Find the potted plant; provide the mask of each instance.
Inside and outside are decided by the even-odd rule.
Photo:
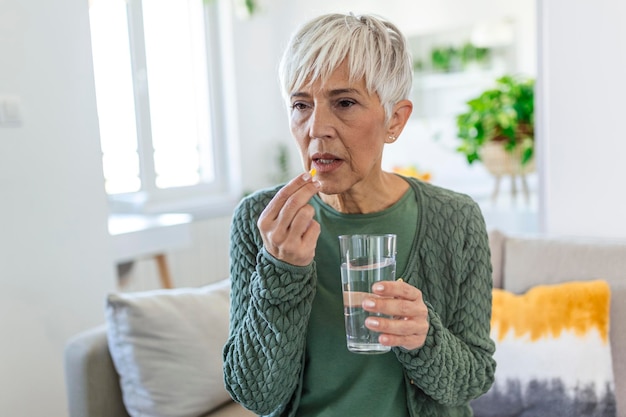
[[[433,70],[437,71],[446,72],[450,72],[458,70],[458,62],[459,54],[456,48],[450,46],[448,47],[442,47],[434,48],[431,52],[431,62]]]
[[[484,91],[477,97],[467,101],[468,111],[457,116],[458,138],[462,141],[457,150],[465,155],[469,164],[481,160],[490,172],[498,177],[505,174],[512,175],[523,175],[534,170],[533,156],[534,148],[534,79],[509,75],[497,79],[495,86]]]
[[[461,61],[464,68],[466,69],[474,65],[485,68],[489,59],[490,51],[488,48],[480,47],[476,46],[470,42],[466,42],[463,46],[460,51]]]

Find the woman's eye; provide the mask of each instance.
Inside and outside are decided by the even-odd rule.
[[[297,110],[303,110],[307,108],[306,104],[301,102],[296,102],[292,104],[292,109]]]
[[[354,101],[345,99],[344,100],[340,100],[338,103],[338,106],[344,108],[348,108],[354,105],[355,103]]]

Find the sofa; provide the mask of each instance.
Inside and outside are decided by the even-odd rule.
[[[601,280],[608,285],[610,293],[609,307],[607,313],[609,324],[609,352],[612,357],[612,374],[614,382],[615,412],[611,410],[605,412],[597,411],[588,415],[598,415],[626,417],[626,240],[537,235],[507,235],[494,229],[489,235],[493,272],[494,288],[499,288],[515,294],[522,294],[534,288],[545,286],[558,288],[570,282],[589,284]],[[580,414],[557,409],[560,404],[555,404],[555,409],[559,411],[542,414],[535,412],[506,415],[553,415],[576,416]],[[586,358],[591,367],[595,366],[597,358]],[[503,364],[499,362],[496,372],[496,383]],[[559,355],[566,357],[570,344]],[[479,414],[475,411],[476,415],[499,415],[489,413]],[[570,368],[575,368],[577,364],[573,360]]]
[[[67,342],[64,358],[69,413],[70,417],[128,417],[132,415],[197,415],[217,417],[252,416],[250,412],[231,401],[224,388],[220,352],[226,336],[228,319],[228,279],[197,289],[154,290],[137,294],[111,294],[107,300],[107,324],[80,333]],[[626,243],[610,240],[521,235],[511,236],[493,229],[490,233],[494,286],[519,294],[537,285],[598,279],[607,281],[611,290],[610,319],[610,343],[618,417],[626,417]],[[196,377],[203,380],[190,387],[201,386],[202,390],[188,395],[211,397],[209,402],[195,404],[178,413],[176,398],[182,398],[189,388],[177,384],[161,393],[163,403],[174,406],[168,411],[143,411],[128,413],[128,407],[153,407],[152,398],[145,399],[147,392],[128,389],[129,377],[144,378],[146,385],[160,379],[159,373],[144,375],[136,369],[129,373],[127,368],[121,376],[117,369],[127,365],[117,353],[113,355],[109,347],[120,342],[119,328],[144,341],[146,337],[159,338],[159,345],[165,347],[150,357],[162,354],[168,347],[168,335],[157,333],[157,329],[163,333],[176,332],[175,349],[195,349],[174,352],[186,357],[205,354],[204,358],[197,361],[202,366],[190,370],[192,383]],[[170,314],[172,305],[166,303],[199,291],[201,295],[183,302],[189,318],[199,316],[193,305],[203,308],[210,304],[210,309],[201,314],[213,325],[198,324],[201,331],[218,323],[219,333],[197,336],[206,338],[200,350],[195,346],[180,346],[180,339],[188,336],[180,333],[189,331],[169,320],[178,313]],[[156,298],[162,300],[146,309],[151,313],[139,318],[132,316],[138,312],[127,306],[133,303],[149,303]],[[157,358],[161,363],[175,366],[165,369],[162,378],[168,378],[177,372],[175,360]],[[128,330],[130,320],[140,320],[133,324],[142,329],[138,335]],[[126,349],[128,355],[133,355],[143,347],[135,340],[133,349]],[[154,315],[155,308],[168,312]],[[146,328],[156,334],[145,336]],[[111,327],[115,319],[122,322],[115,322],[116,330]],[[145,322],[141,320],[160,320],[157,322]],[[137,402],[137,397],[145,400]]]

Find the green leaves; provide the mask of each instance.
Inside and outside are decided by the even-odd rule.
[[[456,150],[466,155],[467,160],[470,164],[480,159],[480,148],[488,141],[496,141],[503,142],[505,149],[511,152],[520,146],[523,165],[532,159],[534,148],[534,80],[510,75],[506,75],[497,79],[494,87],[486,90],[477,97],[467,101],[468,111],[457,116],[457,136],[462,142]]]
[[[258,10],[258,7],[257,0],[239,0],[242,1],[248,14],[251,16]],[[215,0],[203,0],[205,4],[209,4]]]

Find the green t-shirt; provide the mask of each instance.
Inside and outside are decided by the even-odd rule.
[[[397,235],[397,250],[396,269],[398,278],[403,276],[416,231],[417,207],[414,190],[410,187],[403,197],[391,207],[380,212],[368,214],[345,214],[332,209],[316,196],[310,201],[316,211],[316,220],[321,224],[321,234],[317,243],[315,259],[317,274],[317,290],[308,326],[303,389],[297,416],[336,417],[372,415],[402,417],[408,417],[403,369],[393,352],[371,355],[351,353],[347,350],[346,343],[341,285],[338,235],[359,233],[378,234],[392,233]]]

